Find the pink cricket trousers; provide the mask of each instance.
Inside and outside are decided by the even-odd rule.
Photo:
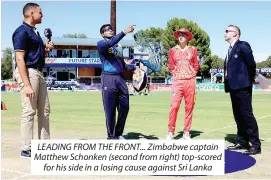
[[[177,116],[182,99],[184,96],[185,104],[185,112],[184,129],[184,133],[190,131],[192,122],[193,111],[195,102],[196,92],[196,80],[197,79],[193,78],[192,79],[184,80],[174,80],[172,85],[171,87],[172,91],[171,102],[171,108],[169,114],[168,132],[172,132],[174,134],[176,123]]]

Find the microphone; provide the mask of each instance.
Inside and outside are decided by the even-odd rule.
[[[45,38],[46,36],[48,40],[51,41],[52,33],[51,29],[50,28],[46,28],[44,31]]]
[[[135,34],[133,34],[133,37],[136,42],[137,40],[137,35]]]

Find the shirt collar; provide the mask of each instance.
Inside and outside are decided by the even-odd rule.
[[[184,49],[180,49],[182,48],[178,45],[176,45],[175,48],[180,50],[183,51],[190,47],[188,44]]]
[[[237,39],[233,41],[230,45],[232,48],[234,46],[237,41]]]
[[[30,25],[25,22],[23,22],[24,25],[32,29],[36,30],[36,28],[35,27]]]

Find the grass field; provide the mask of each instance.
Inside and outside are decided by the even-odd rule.
[[[50,127],[51,125],[51,139],[106,139],[105,117],[102,104],[100,92],[50,92],[49,95],[51,106]],[[198,92],[191,131],[193,139],[225,139],[225,145],[234,142],[236,132],[236,128],[232,113],[231,104],[229,95],[222,92]],[[2,122],[1,126],[2,130],[2,165],[1,169],[2,179],[68,179],[72,178],[77,179],[81,177],[57,177],[47,176],[39,177],[30,175],[30,160],[22,159],[19,157],[20,149],[20,127],[21,105],[19,93],[2,93],[2,99],[7,105],[7,111],[2,111]],[[150,139],[165,139],[167,132],[168,114],[170,107],[170,92],[152,92],[151,96],[130,96],[130,109],[124,134],[126,138],[133,139],[143,138]],[[270,108],[271,92],[254,92],[253,99],[254,114],[258,122],[262,144],[262,154],[255,156],[257,163],[252,167],[246,170],[217,177],[199,177],[196,179],[218,179],[233,178],[242,179],[246,178],[251,179],[271,179],[270,165],[271,157],[271,112]],[[184,101],[183,101],[179,112],[176,131],[177,138],[182,136],[184,109]],[[127,176],[117,178],[130,179],[144,179],[140,176],[136,177]],[[165,177],[152,177],[152,179],[165,179]],[[37,121],[35,121],[35,133],[37,130]],[[116,179],[116,177],[104,177],[102,178]],[[92,179],[92,177],[82,177],[84,179]],[[173,179],[179,177],[168,177],[168,179]],[[144,177],[145,180],[151,177]],[[93,177],[99,179],[102,177]],[[38,138],[36,134],[34,138]]]

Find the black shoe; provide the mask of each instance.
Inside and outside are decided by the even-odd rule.
[[[117,140],[117,138],[115,137],[107,137],[107,140]]]
[[[29,151],[21,151],[21,157],[24,158],[31,158],[31,150],[27,150]]]
[[[238,143],[232,146],[228,146],[227,149],[230,150],[236,150],[249,149],[250,148],[249,145],[242,145]]]
[[[243,153],[247,155],[252,155],[261,154],[261,148],[254,148],[252,147],[250,148],[246,151]]]

